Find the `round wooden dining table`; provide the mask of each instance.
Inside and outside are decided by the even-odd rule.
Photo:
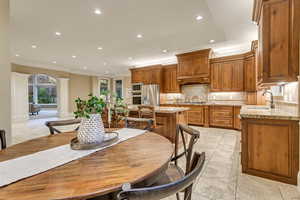
[[[53,199],[57,200],[86,199],[119,191],[124,183],[129,183],[133,184],[141,182],[153,176],[166,168],[170,160],[174,150],[173,146],[169,140],[155,133],[148,132],[146,133],[87,156],[42,173],[0,188],[0,200],[48,200]],[[75,132],[69,132],[38,138],[12,146],[4,150],[0,151],[0,162],[12,159],[52,148],[70,143],[70,140],[76,136]]]

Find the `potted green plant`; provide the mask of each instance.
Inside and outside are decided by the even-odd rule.
[[[124,101],[122,98],[116,98],[116,99],[110,110],[111,110],[111,117],[112,125],[115,129],[116,128],[123,125],[120,125],[120,122],[125,118],[123,117],[127,117],[129,113],[128,106]]]
[[[105,132],[103,124],[101,117],[101,113],[102,113],[106,105],[105,101],[101,98],[99,98],[90,94],[87,100],[84,100],[78,97],[75,101],[77,109],[74,113],[76,119],[77,118],[81,118],[81,124],[77,136],[78,140],[81,144],[85,144],[100,143],[103,141]]]

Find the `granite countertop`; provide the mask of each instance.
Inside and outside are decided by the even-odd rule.
[[[197,103],[184,103],[186,102],[178,103],[166,103],[165,105],[183,105],[190,106],[188,105],[197,106],[211,106],[215,105],[226,106],[242,106],[246,104],[242,102],[237,102],[231,101],[227,102],[225,101],[221,101],[219,102],[213,102]],[[163,105],[165,104],[161,104]]]
[[[293,112],[291,112],[284,110],[276,108],[271,110],[269,106],[257,106],[249,105],[247,106],[242,106],[241,112],[240,113],[240,117],[243,118],[265,119],[269,119],[288,120],[294,120],[296,121],[300,120],[300,117],[297,111]]]
[[[176,113],[186,111],[190,109],[186,107],[164,107],[156,106],[155,108],[155,112],[158,113]],[[131,111],[138,111],[138,106],[132,105],[127,107],[129,108],[128,109]]]

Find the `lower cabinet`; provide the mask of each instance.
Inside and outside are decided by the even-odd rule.
[[[190,109],[187,111],[188,123],[190,125],[192,125],[208,127],[212,126],[213,127],[228,128],[232,129],[241,130],[240,113],[241,106],[235,106],[227,105],[229,106],[219,105],[200,105],[172,104],[165,104],[160,106],[177,107],[187,107]]]
[[[215,105],[210,107],[209,111],[210,109],[209,125],[211,126],[229,128],[233,128],[233,119],[234,111],[233,106],[219,106]]]
[[[193,107],[189,106],[190,110],[187,111],[188,115],[188,124],[196,125],[200,125],[200,126],[204,125],[205,116],[204,111],[204,107],[196,106],[191,106]]]
[[[291,184],[297,184],[297,176],[299,168],[299,121],[276,120],[266,119],[242,119],[242,171],[245,173],[271,179]]]
[[[240,115],[239,117],[241,108],[240,106],[235,106],[234,109],[234,117],[233,115],[234,121],[234,129],[241,130],[241,124]]]

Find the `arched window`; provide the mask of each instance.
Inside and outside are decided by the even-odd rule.
[[[41,104],[57,104],[57,94],[56,79],[47,75],[42,74],[38,74],[36,75],[31,75],[29,78],[29,101],[30,103]]]

